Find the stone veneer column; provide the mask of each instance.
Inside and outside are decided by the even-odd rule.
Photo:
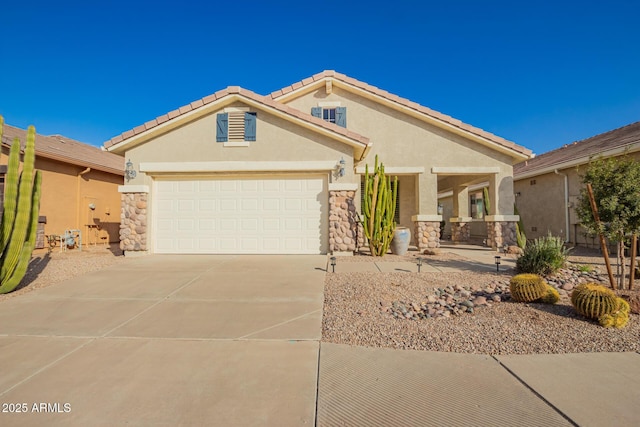
[[[451,236],[453,243],[462,243],[469,242],[470,238],[470,232],[472,217],[455,217],[450,219],[451,226],[452,236]]]
[[[491,245],[492,249],[499,250],[506,246],[517,245],[516,232],[516,224],[519,218],[517,215],[495,215],[493,216],[486,216],[485,219],[487,226],[487,245]]]
[[[358,220],[355,202],[358,186],[357,184],[341,184],[333,183],[329,185],[329,252],[336,255],[350,255],[360,247],[364,242],[364,238],[361,225]]]
[[[414,223],[414,231],[415,241],[421,254],[425,249],[432,249],[440,247],[440,223],[442,219],[442,215],[416,215],[411,218]]]
[[[121,195],[120,247],[124,252],[126,256],[133,256],[147,254],[149,249],[147,242],[148,196],[148,186],[140,185],[125,185],[118,188]]]

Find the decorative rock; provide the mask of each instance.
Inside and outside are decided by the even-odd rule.
[[[482,296],[478,296],[472,301],[474,305],[475,306],[482,305],[486,305],[487,303],[486,297]]]

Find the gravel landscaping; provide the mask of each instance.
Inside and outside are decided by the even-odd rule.
[[[640,351],[640,316],[632,314],[628,325],[622,329],[607,329],[574,313],[569,300],[570,291],[576,284],[588,281],[606,282],[607,276],[598,253],[586,251],[574,252],[569,267],[560,271],[556,276],[547,278],[548,282],[559,290],[561,301],[554,305],[535,303],[514,303],[510,299],[508,282],[515,272],[483,273],[465,271],[450,273],[345,273],[327,274],[325,285],[325,301],[323,321],[323,341],[335,343],[388,348],[487,354],[520,354]],[[461,261],[462,257],[444,251],[438,255],[428,257],[428,261],[444,264],[449,261]],[[388,256],[374,261],[414,261],[415,253],[402,257]],[[339,262],[373,262],[371,256],[355,256]]]
[[[61,252],[59,248],[55,248],[50,254],[45,250],[39,250],[35,251],[24,279],[13,292],[0,295],[0,302],[28,293],[34,290],[42,288],[88,273],[100,270],[117,263],[123,262],[125,258],[119,248],[119,244],[113,244],[109,246],[84,246],[82,251],[72,250]]]

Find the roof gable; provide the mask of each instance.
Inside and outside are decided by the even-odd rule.
[[[560,168],[564,168],[586,163],[593,157],[600,155],[616,155],[621,154],[626,150],[636,151],[640,150],[640,121],[582,140],[574,142],[542,154],[525,162],[520,163],[514,166],[514,178],[519,179],[544,173]]]
[[[363,158],[371,144],[368,138],[285,105],[270,98],[236,86],[231,86],[159,117],[109,140],[103,144],[107,150],[122,153],[130,146],[146,142],[154,137],[212,112],[234,102],[239,101],[258,109],[266,111],[352,146],[356,149],[357,156]]]
[[[104,151],[97,147],[59,135],[55,135],[47,136],[36,133],[35,146],[35,151],[36,157],[43,157],[66,163],[84,167],[89,167],[106,172],[124,176],[124,158],[118,155]],[[10,125],[4,124],[3,129],[2,144],[6,146],[11,146],[16,137],[23,143],[27,140],[27,131]]]
[[[285,103],[289,100],[296,98],[321,87],[328,81],[340,88],[353,92],[387,105],[435,125],[474,140],[497,150],[508,154],[519,161],[531,157],[531,151],[510,141],[473,126],[464,123],[454,118],[423,106],[414,102],[332,70],[327,70],[271,93],[269,97],[274,100]]]

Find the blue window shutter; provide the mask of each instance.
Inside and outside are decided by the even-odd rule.
[[[339,126],[347,128],[346,127],[346,107],[336,107],[336,124]]]
[[[256,112],[245,112],[245,130],[244,128],[245,141],[256,141]]]
[[[228,139],[228,113],[221,113],[217,114],[216,123],[216,142],[226,142]]]
[[[311,111],[311,115],[318,118],[322,118],[322,107],[312,107]]]

